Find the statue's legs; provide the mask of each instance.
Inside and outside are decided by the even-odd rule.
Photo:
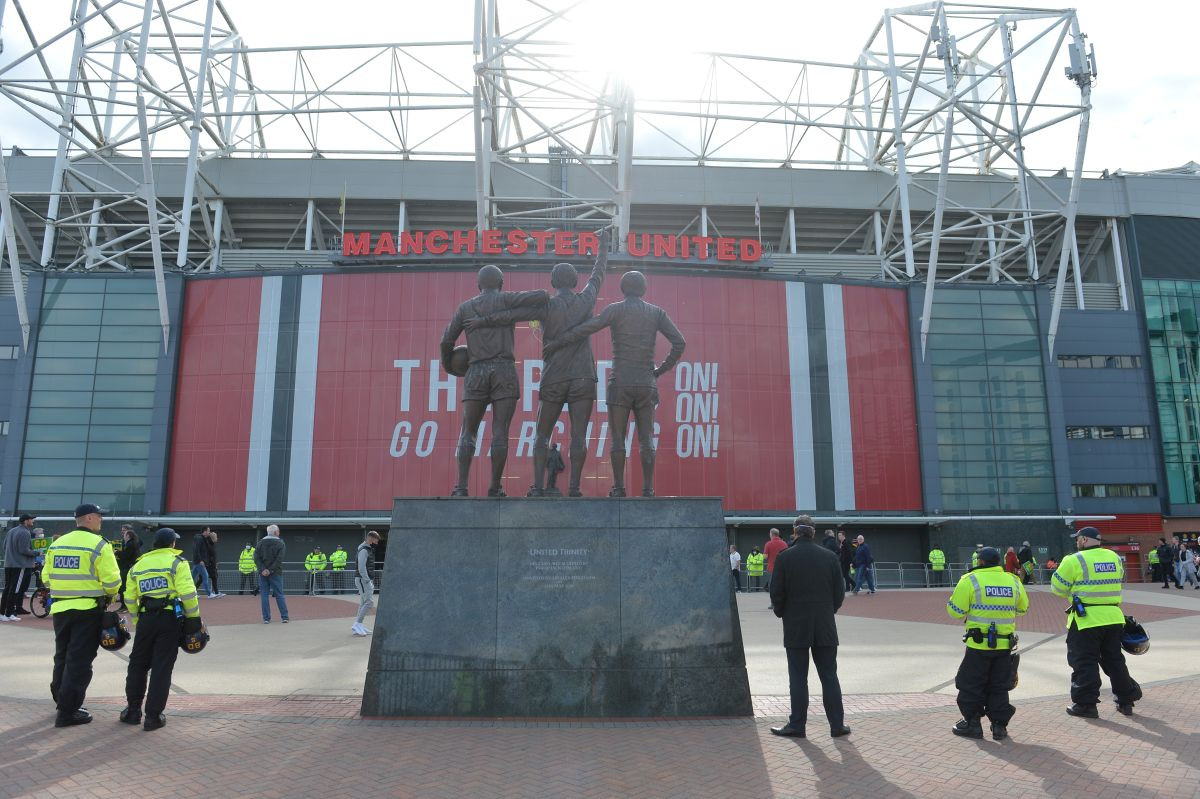
[[[546,466],[549,448],[549,440],[562,409],[562,403],[557,403],[541,401],[538,408],[537,425],[533,454],[534,466],[533,483],[528,496],[541,496],[545,487],[545,480]]]
[[[586,433],[594,405],[594,400],[589,398],[570,402],[568,407],[571,429],[570,452],[570,478],[568,496],[581,496],[580,486],[582,472],[587,453]]]
[[[653,445],[654,404],[646,402],[638,405],[634,412],[636,424],[640,458],[643,471],[643,480],[642,495],[649,497],[654,496],[653,485],[656,454]]]
[[[491,444],[491,484],[488,492],[488,496],[505,496],[502,487],[502,478],[508,454],[508,443],[511,424],[518,398],[511,397],[493,401],[493,428]]]
[[[456,453],[458,464],[458,481],[451,496],[468,496],[467,485],[470,467],[476,444],[476,435],[484,413],[488,404],[487,400],[465,400],[463,404],[463,421]]]
[[[611,440],[611,462],[613,478],[613,486],[609,496],[620,497],[626,496],[624,473],[626,460],[625,449],[625,444],[630,408],[626,406],[614,406],[610,404],[609,409]]]

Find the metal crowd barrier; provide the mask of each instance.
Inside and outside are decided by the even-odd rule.
[[[318,595],[357,594],[354,569],[341,570],[325,569],[320,571],[308,572],[303,561],[293,562],[285,561],[282,575],[284,595],[314,594]],[[259,578],[257,572],[253,573],[251,587],[242,590],[242,576],[236,562],[218,562],[218,590],[228,595],[248,594],[257,589]],[[381,589],[383,580],[383,564],[377,562],[374,579],[376,593]]]

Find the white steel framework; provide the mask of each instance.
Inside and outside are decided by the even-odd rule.
[[[636,92],[617,64],[599,68],[582,60],[573,25],[592,0],[476,0],[469,40],[254,48],[243,40],[222,0],[61,0],[66,26],[40,32],[26,13],[33,0],[0,0],[0,22],[23,31],[29,46],[0,66],[0,102],[53,131],[54,169],[44,194],[13,197],[0,161],[0,227],[23,325],[27,325],[19,271],[32,268],[69,271],[153,269],[159,285],[164,344],[170,331],[163,288],[164,272],[212,269],[222,246],[237,241],[235,223],[206,167],[216,159],[284,157],[474,160],[476,225],[480,228],[569,229],[614,225],[619,235],[634,229],[635,165],[818,167],[876,172],[888,180],[857,228],[828,253],[834,258],[843,247],[878,260],[880,279],[925,282],[924,344],[935,288],[941,282],[1056,282],[1050,346],[1070,279],[1076,307],[1085,307],[1084,267],[1100,248],[1112,247],[1122,305],[1127,307],[1117,229],[1110,221],[1096,225],[1081,249],[1076,221],[1095,61],[1073,11],[935,2],[885,11],[860,53],[848,64],[714,52],[672,57],[673,84]],[[1078,126],[1069,165],[1055,175],[1030,167],[1040,144],[1072,124]],[[952,185],[964,175],[985,175],[1005,188],[983,204],[958,201]],[[322,223],[338,227],[311,199],[297,225],[309,250]],[[797,209],[778,209],[780,254],[797,252]],[[182,159],[182,196],[159,196],[167,158]],[[718,223],[702,205],[688,226],[703,234]],[[1058,147],[1040,153],[1042,164],[1063,158]]]

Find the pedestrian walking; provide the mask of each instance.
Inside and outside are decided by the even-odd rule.
[[[1185,545],[1180,543],[1176,560],[1177,572],[1177,585],[1181,588],[1186,581],[1196,589],[1200,589],[1200,580],[1197,575],[1194,553]]]
[[[840,545],[833,529],[826,529],[823,536],[821,543],[822,546],[834,554],[837,555],[840,549]]]
[[[1019,576],[1000,568],[1000,551],[988,546],[979,553],[979,567],[960,578],[947,604],[947,612],[952,618],[964,620],[966,649],[955,679],[955,685],[958,690],[957,704],[963,717],[952,729],[954,735],[978,739],[983,738],[981,718],[989,718],[993,740],[1002,740],[1007,737],[1007,726],[1016,710],[1009,701],[1013,664],[1013,650],[1017,644],[1016,617],[1027,613],[1029,601]]]
[[[207,556],[205,563],[209,579],[211,591],[209,598],[219,598],[227,596],[220,591],[218,584],[219,574],[217,548],[219,537],[218,532],[207,526],[203,532],[208,541]]]
[[[238,566],[240,576],[239,595],[245,595],[247,588],[251,589],[252,595],[258,595],[258,582],[254,557],[254,545],[247,543],[239,555]]]
[[[1004,571],[1019,576],[1020,572],[1020,564],[1014,547],[1008,547],[1004,557]]]
[[[145,702],[144,731],[153,731],[167,724],[163,713],[168,699],[172,675],[184,630],[185,618],[200,621],[198,597],[188,564],[176,546],[179,536],[173,529],[164,527],[155,532],[152,550],[141,556],[129,571],[124,597],[136,629],[125,684],[127,705],[118,716],[121,722],[133,725],[143,722],[143,698]]]
[[[104,610],[120,589],[120,573],[111,544],[99,535],[102,525],[102,509],[86,502],[75,509],[75,529],[55,539],[47,549],[44,579],[51,592],[51,612],[55,636],[55,651],[50,689],[57,708],[55,727],[63,727],[89,723],[93,717],[82,707],[93,672],[92,665],[99,648]]]
[[[1051,590],[1054,595],[1070,600],[1067,625],[1067,659],[1072,671],[1070,688],[1072,703],[1066,711],[1069,715],[1088,718],[1098,718],[1097,706],[1101,687],[1100,670],[1108,675],[1118,712],[1128,716],[1133,714],[1134,703],[1143,697],[1140,687],[1129,674],[1122,650],[1122,638],[1126,619],[1121,608],[1124,565],[1118,554],[1102,546],[1101,532],[1093,527],[1085,527],[1071,534],[1076,539],[1078,551],[1065,557],[1051,579]]]
[[[731,544],[729,548],[729,559],[734,593],[742,591],[741,576],[741,555],[737,551],[736,545]]]
[[[124,595],[127,584],[127,576],[130,569],[141,555],[141,543],[131,524],[126,524],[121,527],[122,535],[122,546],[116,556],[121,575],[121,586],[119,595],[120,607],[121,611],[128,611]]]
[[[209,550],[211,545],[206,534],[207,528],[203,531],[194,534],[193,539],[191,570],[191,575],[196,586],[209,598],[215,598],[215,593],[212,588],[208,572]]]
[[[848,541],[844,531],[839,531],[838,536],[840,546],[839,557],[846,592],[852,590],[854,585],[851,575],[855,547],[851,541]]]
[[[29,514],[22,514],[16,525],[9,530],[4,540],[4,585],[3,592],[0,596],[0,621],[20,621],[20,616],[29,614],[24,608],[24,596],[33,575],[37,554],[32,545],[31,533],[36,517]]]
[[[845,724],[841,689],[837,673],[837,655],[838,639],[835,616],[844,599],[845,589],[837,556],[816,544],[814,527],[797,521],[793,528],[799,532],[799,543],[778,556],[770,588],[774,614],[783,620],[783,636],[788,665],[791,711],[786,725],[771,728],[772,734],[805,738],[809,699],[808,678],[810,656],[816,666],[822,689],[822,700],[831,734],[835,738],[850,734],[851,730]]]
[[[286,543],[281,539],[279,525],[272,524],[267,527],[267,535],[258,542],[255,549],[254,560],[260,576],[259,583],[262,616],[264,624],[269,624],[271,619],[269,598],[273,595],[283,624],[289,623],[289,614],[283,591],[283,583],[284,557],[286,553]]]
[[[769,591],[771,578],[773,572],[775,561],[778,555],[787,548],[787,544],[781,539],[778,528],[771,528],[769,532],[769,538],[763,547],[763,551],[766,558],[766,575],[768,591]],[[773,608],[769,604],[768,609]]]
[[[364,541],[356,550],[356,570],[355,583],[359,598],[359,606],[352,632],[357,636],[366,636],[371,634],[371,630],[365,627],[364,622],[367,613],[374,604],[373,599],[375,587],[373,578],[375,573],[375,551],[381,536],[374,530],[368,532]]]
[[[870,595],[876,593],[875,581],[873,564],[874,560],[863,535],[859,535],[856,540],[857,545],[854,555],[853,564],[856,571],[856,576],[853,590],[853,594],[857,595],[861,589],[865,579]]]
[[[1160,537],[1157,552],[1161,568],[1161,574],[1163,582],[1162,588],[1167,589],[1170,587],[1170,581],[1175,580],[1177,589],[1182,587],[1177,578],[1174,564],[1175,556],[1175,549],[1169,544],[1165,538]]]
[[[1024,541],[1017,553],[1017,556],[1021,571],[1021,576],[1023,584],[1028,584],[1033,582],[1035,571],[1035,562],[1031,546],[1029,541]]]

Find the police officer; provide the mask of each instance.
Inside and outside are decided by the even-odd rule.
[[[1156,583],[1162,578],[1161,569],[1161,564],[1157,548],[1150,548],[1147,554],[1147,559],[1151,572],[1151,580]],[[1164,542],[1164,539],[1159,540]]]
[[[238,565],[240,576],[239,595],[244,595],[248,585],[253,588],[252,595],[258,595],[256,568],[254,561],[254,548],[252,544],[247,543],[239,556]]]
[[[102,509],[86,502],[75,509],[76,528],[53,541],[47,550],[43,577],[50,589],[52,599],[51,612],[55,634],[55,651],[50,694],[57,704],[56,728],[89,723],[93,718],[82,705],[93,674],[92,665],[99,647],[104,609],[120,590],[121,576],[111,545],[98,534],[102,525]]]
[[[983,544],[977,543],[975,551],[971,553],[970,562],[970,569],[973,570],[979,567],[980,554],[983,548]]]
[[[931,550],[928,557],[928,562],[932,573],[933,585],[940,586],[944,584],[945,578],[945,571],[946,557],[943,551],[935,545]]]
[[[1076,540],[1078,552],[1064,557],[1051,579],[1051,591],[1057,596],[1071,599],[1067,625],[1067,660],[1072,669],[1071,692],[1072,705],[1065,710],[1069,715],[1096,719],[1101,684],[1100,673],[1101,667],[1109,677],[1118,712],[1128,716],[1133,714],[1134,703],[1142,698],[1140,686],[1130,677],[1122,651],[1122,636],[1125,620],[1121,606],[1124,565],[1118,554],[1102,546],[1100,531],[1093,527],[1085,527],[1071,534]]]
[[[958,693],[957,704],[964,718],[951,729],[955,735],[978,739],[983,737],[981,718],[985,715],[989,718],[993,740],[1001,740],[1007,737],[1007,725],[1015,712],[1008,695],[1012,677],[1012,648],[1016,640],[1016,617],[1025,613],[1030,602],[1019,578],[1002,570],[1000,551],[992,546],[977,551],[979,567],[960,578],[947,605],[947,612],[953,618],[965,620],[964,641],[967,647],[955,680]]]
[[[199,618],[199,603],[189,564],[175,546],[179,536],[173,529],[164,527],[155,534],[152,550],[139,558],[130,570],[125,591],[125,599],[136,627],[125,687],[127,706],[120,714],[120,722],[136,724],[142,721],[142,703],[145,696],[145,718],[143,729],[149,732],[163,727],[166,722],[162,713],[167,702],[173,668],[178,654],[184,618]],[[147,676],[149,672],[149,689],[147,694]]]

